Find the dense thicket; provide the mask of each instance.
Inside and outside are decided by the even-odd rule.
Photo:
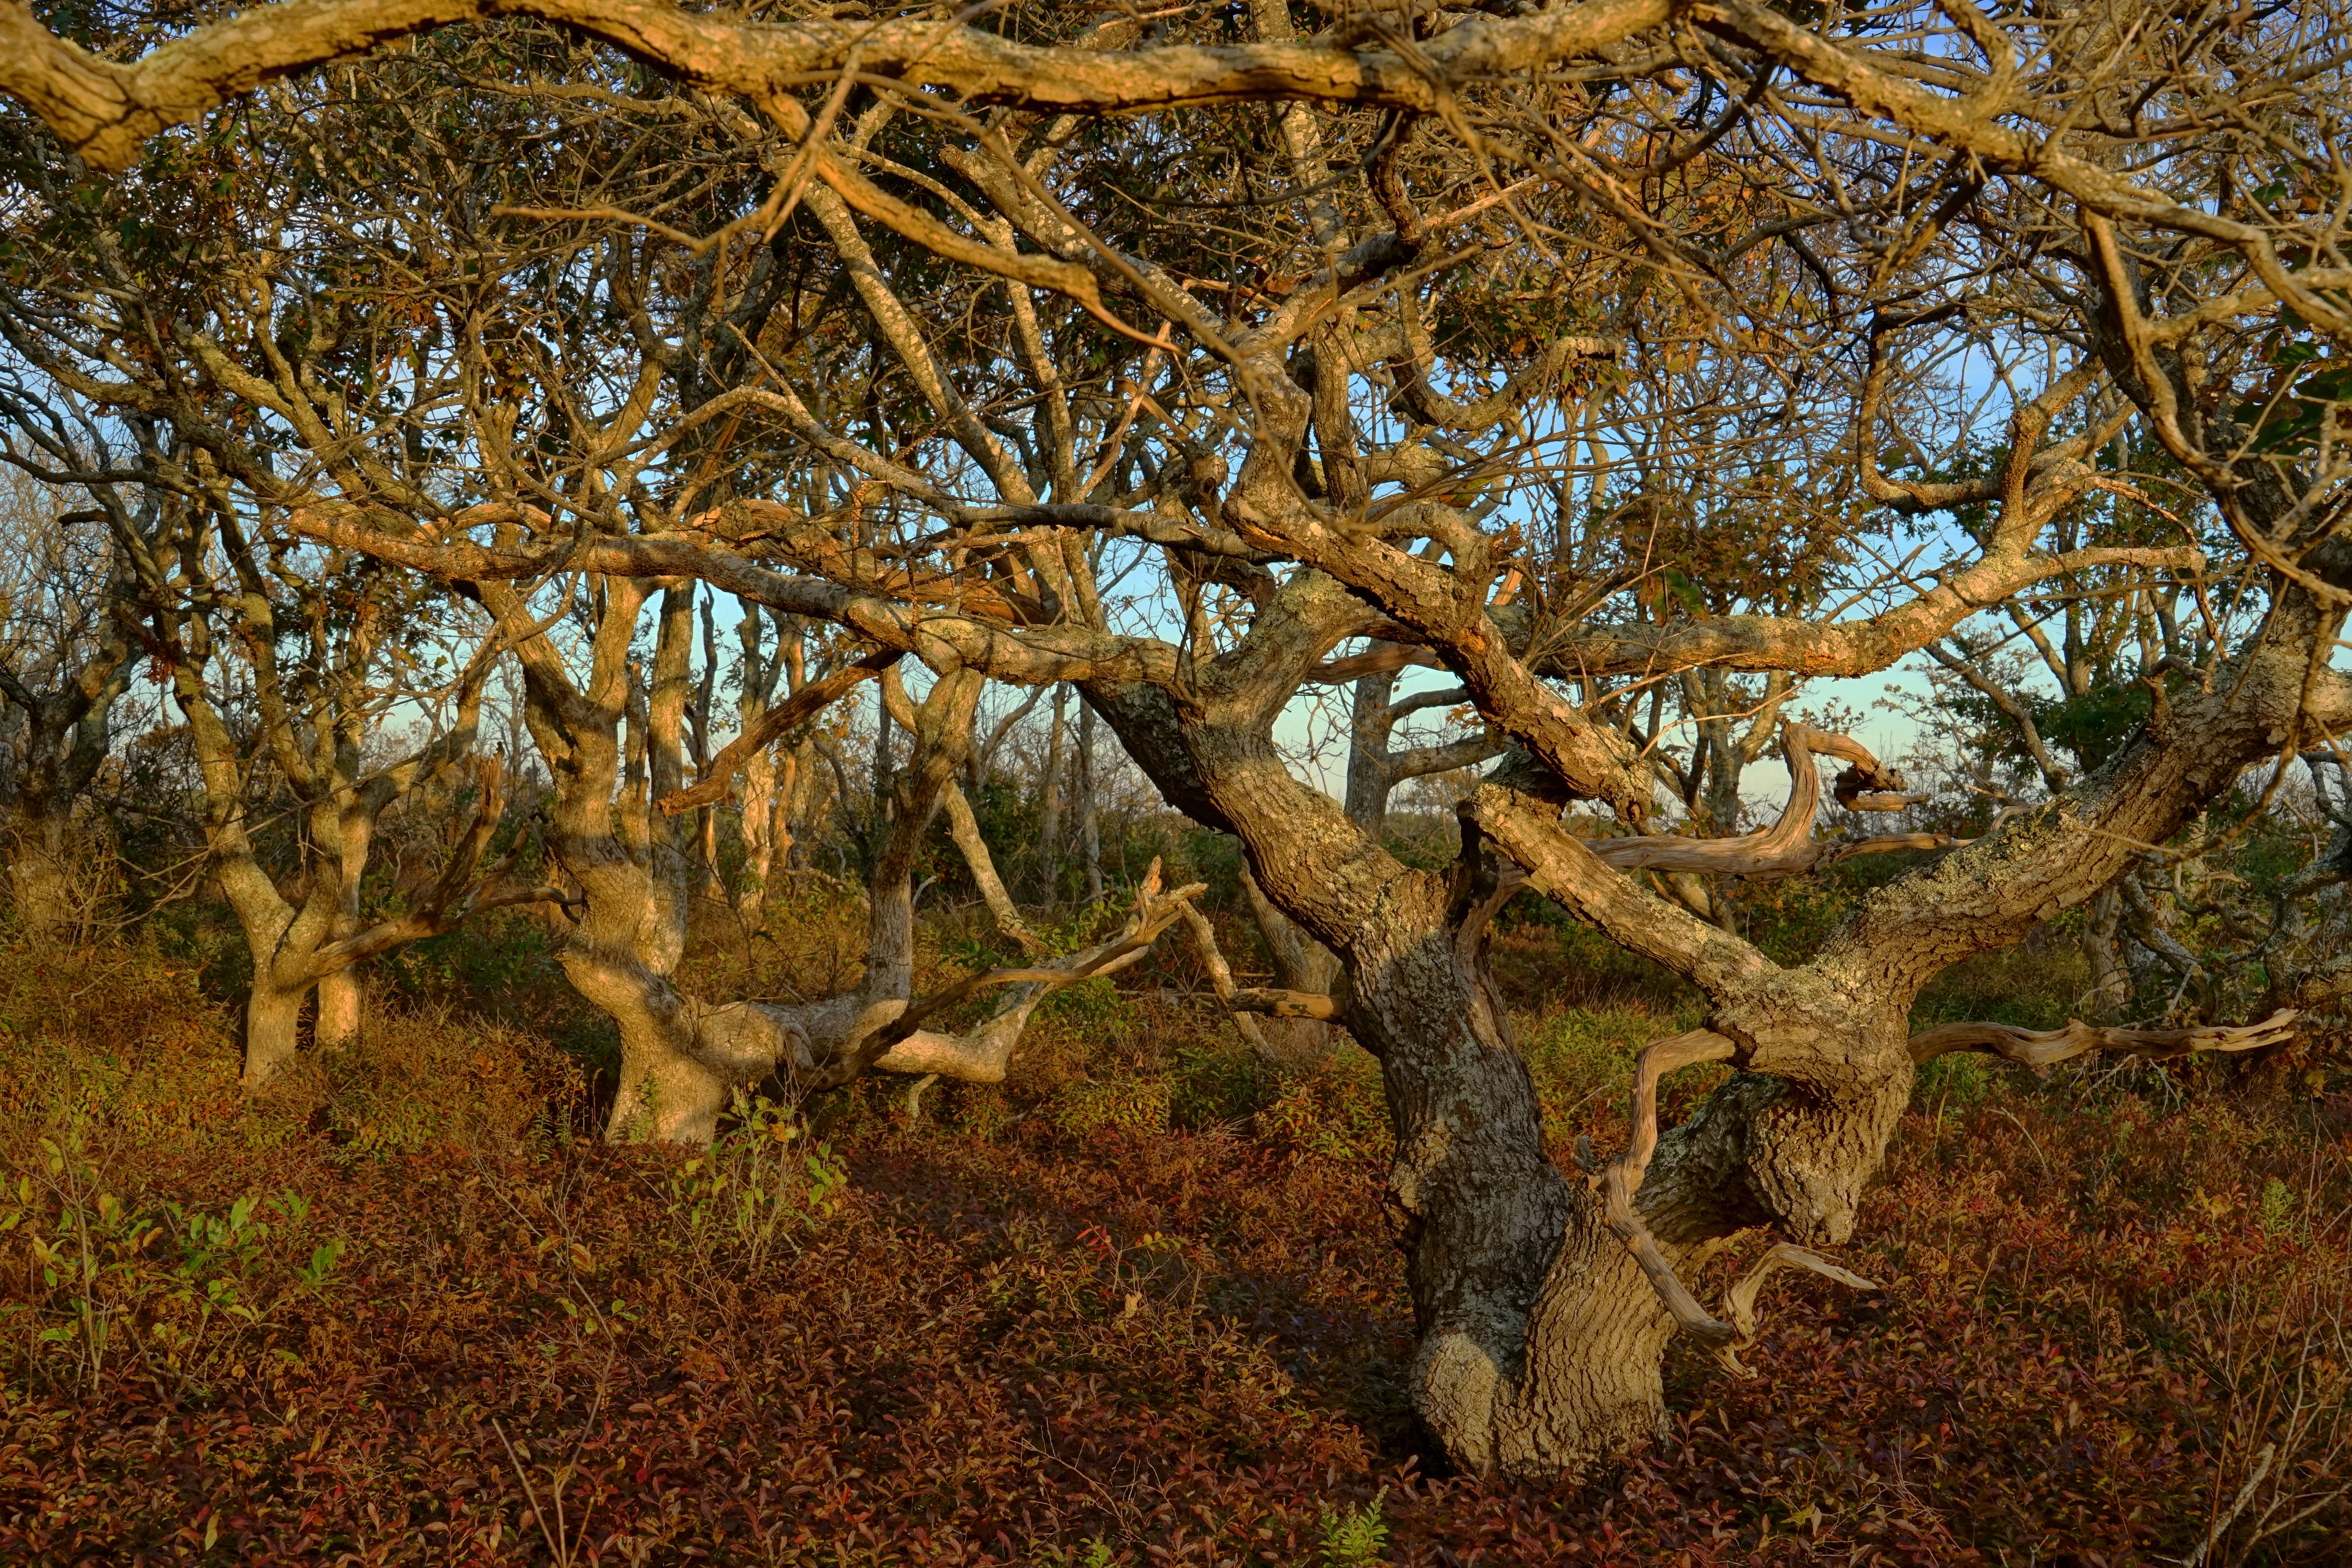
[[[2323,1021],[2342,996],[2352,686],[2335,665],[2352,577],[2343,522],[2352,319],[2336,16],[2325,7],[1790,13],[1733,1],[1328,13],[1260,3],[1138,16],[1034,5],[979,17],[826,7],[708,15],[640,4],[336,5],[11,22],[0,393],[21,584],[5,603],[17,920],[51,948],[118,922],[201,948],[233,919],[247,1091],[268,1096],[367,1031],[370,975],[404,988],[446,951],[546,955],[581,1003],[608,1139],[707,1145],[747,1089],[796,1102],[881,1073],[989,1086],[1016,1075],[1033,1020],[1176,972],[1268,1073],[1376,1059],[1390,1127],[1379,1203],[1415,1322],[1404,1394],[1436,1454],[1467,1475],[1601,1477],[1665,1424],[1664,1352],[1682,1333],[1738,1370],[1777,1268],[1877,1289],[1841,1262],[1926,1066],[1947,1057],[2241,1056],[2250,1093],[2329,1093]],[[1562,1147],[1489,952],[1496,921],[1573,921],[1689,1005],[1633,1067],[1622,1152]],[[2029,942],[2081,952],[2087,982],[2057,1018],[1934,1016],[1938,977]],[[862,937],[766,990],[751,954],[809,896],[835,898]],[[1830,681],[1900,672],[1902,759],[1874,754]],[[1661,1080],[1716,1062],[1733,1068],[1662,1131]],[[1735,1252],[1750,1265],[1710,1309],[1696,1289]],[[961,901],[987,911],[987,936],[919,917]]]

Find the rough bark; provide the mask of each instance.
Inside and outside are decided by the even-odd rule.
[[[2083,946],[2091,964],[2092,981],[2089,1006],[2101,1014],[2121,1008],[2130,998],[2131,979],[2125,963],[2119,936],[2122,916],[2122,902],[2120,891],[2111,886],[2092,898],[2086,909]]]
[[[263,5],[197,30],[126,67],[92,56],[46,30],[29,13],[7,17],[0,86],[36,111],[98,169],[126,167],[143,140],[269,79],[369,52],[393,38],[500,15],[532,15],[613,43],[696,83],[763,102],[776,81],[856,67],[950,89],[967,100],[1103,112],[1286,97],[1434,110],[1447,101],[1440,83],[1452,75],[1471,78],[1526,69],[1604,47],[1667,19],[1665,0],[1593,0],[1565,11],[1517,19],[1476,18],[1401,57],[1385,49],[1348,50],[1314,43],[1148,49],[1123,56],[1086,48],[1035,48],[956,23],[799,21],[787,31],[692,15],[638,0],[345,0],[344,4]]]
[[[84,911],[77,889],[71,796],[40,802],[37,810],[20,813],[6,832],[10,853],[8,870],[10,890],[20,931],[31,941],[48,945],[70,942],[81,926]]]
[[[265,976],[257,976],[246,1003],[244,1079],[248,1089],[268,1085],[281,1077],[299,1058],[299,1024],[309,987],[285,988],[273,984]]]

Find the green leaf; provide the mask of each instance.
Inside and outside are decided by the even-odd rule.
[[[1694,615],[1704,614],[1706,608],[1703,595],[1695,583],[1679,570],[1668,569],[1662,573],[1662,579],[1672,596]]]

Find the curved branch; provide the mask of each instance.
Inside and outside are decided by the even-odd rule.
[[[1594,1159],[1589,1139],[1580,1137],[1575,1153],[1590,1187],[1602,1198],[1604,1223],[1626,1246],[1666,1308],[1685,1330],[1713,1345],[1728,1344],[1738,1331],[1706,1312],[1681,1282],[1633,1205],[1659,1137],[1656,1089],[1665,1073],[1685,1066],[1730,1059],[1738,1049],[1731,1038],[1702,1028],[1652,1044],[1638,1058],[1631,1097],[1633,1132],[1627,1151],[1603,1166]]]
[[[1783,721],[1783,747],[1791,779],[1790,793],[1780,817],[1770,828],[1737,837],[1705,839],[1669,836],[1643,836],[1595,841],[1589,845],[1592,857],[1613,868],[1733,874],[1759,879],[1798,875],[1841,858],[1885,848],[1944,847],[1954,842],[1940,835],[1909,835],[1843,845],[1813,839],[1811,832],[1819,809],[1820,779],[1812,758],[1815,752],[1845,758],[1853,764],[1839,776],[1834,787],[1835,797],[1851,810],[1900,809],[1922,797],[1897,793],[1902,781],[1857,742],[1792,721]]]
[[[1755,1300],[1765,1279],[1780,1266],[1801,1267],[1857,1289],[1876,1289],[1875,1283],[1853,1274],[1805,1248],[1784,1243],[1775,1246],[1727,1296],[1729,1322],[1709,1314],[1682,1283],[1634,1205],[1659,1138],[1657,1089],[1664,1074],[1684,1067],[1733,1058],[1738,1047],[1727,1037],[1701,1028],[1654,1043],[1638,1058],[1631,1097],[1633,1131],[1627,1151],[1604,1166],[1593,1158],[1589,1140],[1579,1139],[1576,1160],[1587,1173],[1588,1185],[1602,1197],[1604,1221],[1626,1246],[1661,1300],[1680,1327],[1708,1344],[1718,1359],[1732,1371],[1749,1375],[1736,1354],[1756,1338]]]

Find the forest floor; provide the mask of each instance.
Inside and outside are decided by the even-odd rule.
[[[2352,1092],[2324,1068],[2257,1102],[2223,1069],[1940,1068],[1926,1079],[1843,1261],[1878,1289],[1776,1279],[1747,1379],[1678,1344],[1667,1363],[1672,1429],[1605,1482],[1557,1488],[1448,1478],[1419,1447],[1402,1392],[1411,1317],[1377,1202],[1386,1139],[1374,1065],[1351,1047],[1313,1076],[1270,1078],[1152,973],[1057,997],[1003,1090],[871,1082],[788,1117],[757,1110],[703,1155],[608,1147],[593,1139],[593,1024],[562,1021],[549,975],[409,972],[366,1040],[260,1105],[239,1102],[230,1016],[213,976],[148,944],[0,956],[0,1563],[1060,1564],[2342,1563],[2352,1557]],[[1561,997],[1562,936],[1537,926],[1503,938],[1501,962],[1552,1132],[1620,1138],[1632,1053],[1689,1022],[1685,1002],[1620,976]],[[2019,954],[1964,977],[1937,1005],[2032,1013],[2048,959]],[[1673,1081],[1670,1115],[1705,1093],[1714,1068]]]

